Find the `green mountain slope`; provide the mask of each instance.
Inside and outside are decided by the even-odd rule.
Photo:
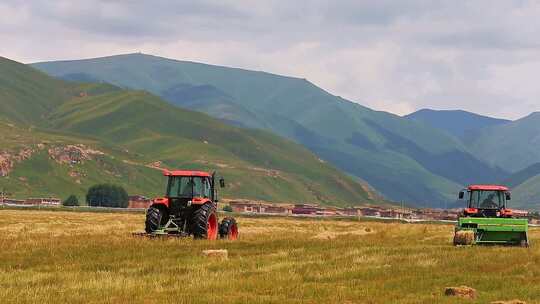
[[[497,166],[503,167],[515,172],[509,176],[500,178],[499,183],[506,185],[513,189],[513,199],[511,203],[513,207],[528,209],[540,209],[540,154],[538,150],[540,146],[537,141],[540,124],[540,116],[534,113],[529,116],[514,122],[505,120],[500,120],[461,111],[444,111],[422,110],[407,116],[410,119],[416,120],[446,131],[462,138],[464,142],[477,157],[488,161]]]
[[[85,60],[42,63],[34,64],[37,68],[57,77],[96,79],[125,87],[143,89],[163,97],[171,103],[196,109],[238,125],[265,129],[294,140],[345,171],[364,179],[387,197],[394,200],[402,200],[420,205],[441,206],[446,202],[454,200],[454,193],[464,184],[472,182],[492,182],[506,173],[483,163],[470,154],[458,140],[444,132],[427,127],[423,124],[383,112],[377,112],[328,93],[304,79],[280,76],[267,73],[178,61],[140,54],[132,54]],[[184,88],[197,88],[196,94],[185,93]],[[223,113],[214,109],[227,108]]]
[[[227,178],[229,186],[224,193],[225,197],[294,202],[304,201],[341,205],[365,203],[378,203],[365,185],[333,168],[299,145],[263,131],[251,131],[230,126],[206,115],[177,108],[146,92],[125,90],[106,84],[72,84],[52,79],[29,67],[0,58],[0,65],[7,64],[20,76],[17,81],[2,86],[2,94],[15,97],[2,100],[3,106],[14,110],[1,112],[0,128],[5,130],[0,137],[3,145],[0,149],[0,167],[9,172],[0,178],[0,187],[17,195],[66,195],[71,192],[81,195],[90,184],[108,181],[123,184],[132,193],[154,196],[161,193],[164,187],[160,171],[155,167],[218,170]],[[34,78],[38,88],[50,92],[42,101],[44,106],[31,107],[34,101],[30,98],[21,103],[19,96],[26,96],[26,83],[31,83]]]
[[[157,170],[145,166],[146,160],[136,155],[127,153],[118,147],[105,144],[97,140],[79,135],[72,135],[61,132],[45,131],[34,128],[30,129],[25,126],[21,126],[2,120],[0,124],[0,141],[3,145],[0,149],[0,188],[16,197],[53,196],[64,198],[71,194],[75,194],[82,200],[87,189],[96,183],[109,182],[123,185],[131,193],[138,193],[154,196],[162,192],[162,174]]]
[[[534,114],[514,122],[506,120],[495,119],[463,111],[443,111],[421,110],[406,117],[446,131],[464,140],[465,143],[478,158],[487,160],[496,166],[503,167],[515,172],[508,176],[500,178],[499,183],[512,188],[513,194],[512,207],[540,210],[540,155],[538,151],[539,145],[537,140],[540,129],[540,115]]]
[[[540,175],[540,163],[536,163],[524,169],[514,173],[502,182],[502,184],[506,185],[509,187],[513,188],[518,186],[522,184],[528,180],[536,176],[536,175]]]
[[[466,137],[464,141],[474,154],[482,157],[491,164],[503,167],[512,172],[522,170],[540,161],[540,113],[537,112],[518,120],[505,124],[479,130]]]
[[[492,118],[461,110],[439,110],[423,109],[405,116],[406,118],[420,122],[432,127],[445,131],[454,136],[461,139],[465,137],[466,134],[480,129],[504,124],[510,122],[509,120]]]
[[[25,69],[21,69],[19,63],[0,57],[0,115],[4,118],[8,118],[16,122],[32,123],[41,119],[40,115],[54,108],[69,97],[69,87],[63,82],[36,71],[30,75],[25,74]]]
[[[519,208],[540,210],[540,163],[537,163],[515,173],[501,183],[512,188],[513,195],[512,202],[512,206]]]
[[[536,175],[527,180],[516,187],[512,191],[512,204],[515,208],[519,208],[533,210],[540,210],[540,193],[539,189],[540,181],[540,175]]]

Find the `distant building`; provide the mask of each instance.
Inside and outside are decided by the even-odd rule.
[[[292,205],[271,205],[269,206],[265,206],[264,211],[265,213],[276,214],[292,214]]]
[[[25,204],[26,201],[21,199],[15,199],[9,198],[5,198],[3,201],[4,204],[20,205]]]
[[[128,198],[129,202],[128,204],[128,208],[136,208],[145,209],[149,207],[151,205],[152,201],[152,200],[144,196],[136,195],[134,196],[129,196]]]
[[[360,209],[360,210],[363,216],[371,216],[380,217],[381,215],[381,210],[380,208],[370,207],[364,207]]]
[[[292,206],[288,205],[281,205],[259,202],[255,202],[244,200],[236,200],[234,201],[229,201],[229,204],[234,212],[243,213],[258,213],[281,214],[292,214]]]
[[[303,215],[313,215],[322,214],[325,210],[317,205],[315,204],[295,204],[292,210],[292,214]]]
[[[397,212],[395,210],[391,209],[387,209],[383,210],[380,210],[379,213],[381,217],[388,218],[397,218],[399,217]]]
[[[24,204],[29,205],[34,205],[57,206],[61,205],[61,203],[60,199],[56,198],[27,198]]]
[[[321,208],[314,214],[321,216],[334,216],[339,215],[338,210],[337,208],[327,207],[325,208]]]
[[[352,207],[348,207],[350,208],[346,208],[338,209],[337,211],[338,215],[349,216],[361,216],[363,215],[361,210],[360,208]]]

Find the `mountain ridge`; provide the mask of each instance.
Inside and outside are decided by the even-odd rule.
[[[238,123],[245,127],[263,129],[296,141],[342,170],[365,180],[376,189],[390,199],[425,205],[442,206],[449,200],[453,199],[455,191],[461,187],[460,183],[470,180],[489,182],[499,175],[500,169],[486,165],[471,154],[460,141],[442,131],[426,128],[423,124],[381,111],[375,111],[351,101],[335,96],[305,79],[249,70],[182,61],[140,54],[72,61],[37,63],[32,65],[56,77],[74,73],[86,73],[100,80],[124,87],[143,89],[165,98],[165,91],[178,84],[188,84],[194,86],[209,85],[218,89],[232,98],[227,101],[235,104],[240,109],[229,116],[233,118],[229,123]],[[223,119],[209,109],[223,106],[219,99],[210,99],[212,105],[201,108],[192,108]],[[425,154],[429,156],[431,163],[445,168],[434,173],[424,161]],[[447,155],[458,155],[453,164],[447,164]],[[401,145],[391,145],[391,141],[399,141]],[[256,119],[245,113],[255,113]]]
[[[0,185],[8,188],[21,195],[42,195],[46,193],[64,196],[72,191],[81,196],[85,188],[99,180],[119,183],[139,194],[158,195],[164,188],[159,171],[151,168],[150,164],[159,163],[160,167],[210,170],[219,170],[229,181],[229,187],[224,190],[224,195],[230,197],[286,202],[303,201],[336,205],[373,204],[386,203],[367,193],[365,185],[322,162],[309,151],[293,142],[261,130],[248,130],[227,125],[205,114],[175,107],[148,92],[129,90],[103,83],[69,83],[54,79],[26,65],[0,58],[0,66],[8,65],[23,77],[14,85],[2,86],[2,96],[8,96],[4,104],[21,104],[25,107],[13,107],[15,113],[1,111],[1,127],[12,131],[3,133],[2,164],[9,162],[11,170],[8,176],[0,178]],[[101,153],[80,163],[55,161],[49,153],[72,149],[82,142]],[[31,79],[43,77],[44,88],[53,92],[42,100],[48,107],[33,108],[33,95],[25,95],[27,79]],[[36,151],[27,158],[18,160],[14,158],[22,149],[32,149]],[[13,117],[32,117],[24,122]],[[9,77],[2,73],[6,69],[0,69],[0,79]],[[32,170],[33,166],[43,170]]]
[[[410,114],[404,116],[405,118],[417,121],[444,131],[460,139],[462,139],[466,137],[468,133],[484,128],[504,124],[511,122],[510,120],[495,118],[470,112],[462,110],[443,110],[421,109]]]

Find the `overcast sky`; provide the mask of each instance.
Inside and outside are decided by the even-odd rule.
[[[295,1],[75,1],[21,1],[1,0],[0,5],[0,55],[26,63],[49,60],[89,58],[124,53],[142,52],[182,60],[187,60],[259,70],[305,78],[330,92],[375,109],[387,111],[402,115],[421,108],[462,109],[493,116],[515,119],[540,110],[540,88],[538,84],[540,67],[540,1],[499,0],[479,1],[358,1]]]

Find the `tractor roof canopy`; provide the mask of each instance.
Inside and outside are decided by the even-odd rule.
[[[211,177],[212,175],[210,173],[202,171],[198,171],[180,170],[174,170],[170,171],[168,170],[164,170],[163,172],[164,176],[184,176],[189,177],[193,176],[200,177]]]
[[[477,190],[488,191],[509,191],[509,188],[505,186],[497,185],[472,185],[468,186],[468,188],[469,191]]]

